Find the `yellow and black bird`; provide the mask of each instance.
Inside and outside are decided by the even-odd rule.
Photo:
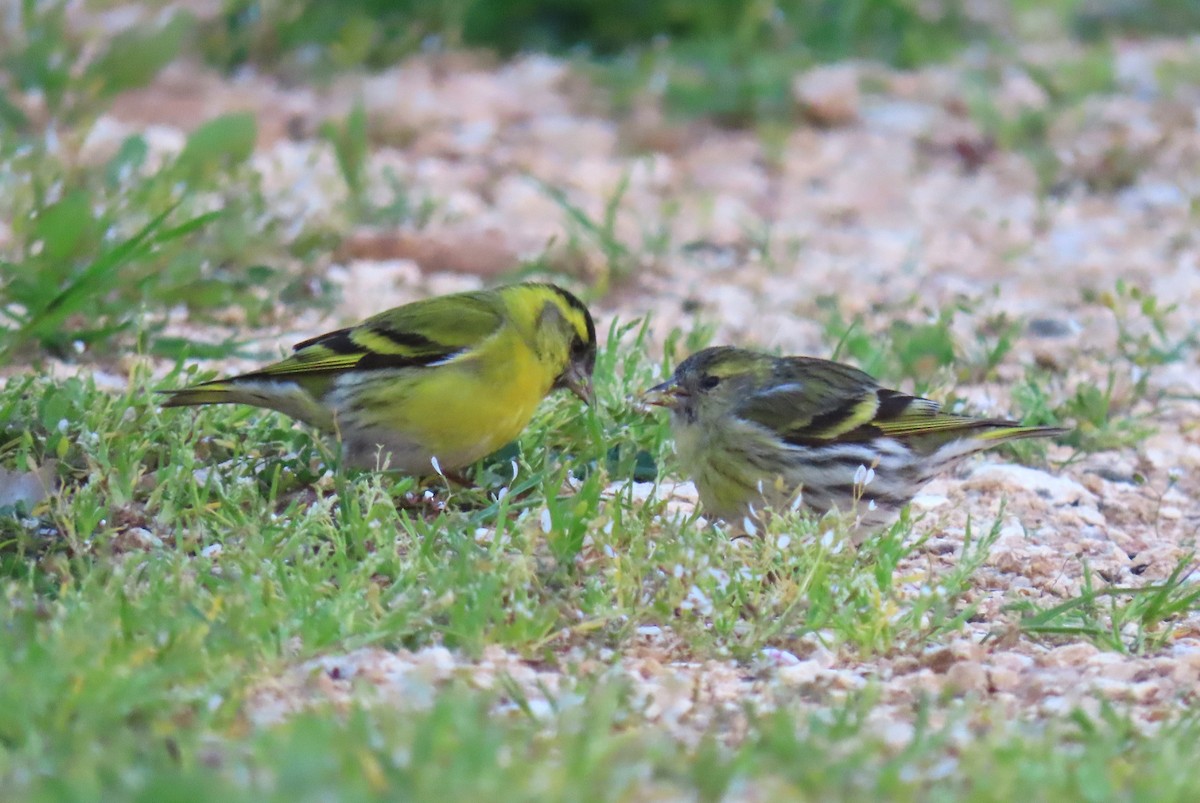
[[[163,407],[234,403],[270,408],[340,437],[347,462],[360,467],[384,466],[417,476],[465,467],[516,438],[528,424],[540,402],[554,389],[567,388],[589,404],[594,400],[592,378],[597,348],[594,321],[584,304],[571,293],[553,284],[529,283],[431,298],[383,312],[357,325],[297,343],[291,356],[253,372],[172,391]]]

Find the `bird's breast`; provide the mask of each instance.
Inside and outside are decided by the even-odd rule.
[[[355,387],[345,386],[339,392],[351,401],[343,405],[352,411],[338,422],[344,430],[394,433],[393,440],[410,444],[439,459],[439,465],[448,470],[462,467],[496,450],[518,437],[551,387],[553,379],[529,349],[521,344],[491,343],[498,351],[481,351],[435,366],[399,370],[385,381],[355,380]]]

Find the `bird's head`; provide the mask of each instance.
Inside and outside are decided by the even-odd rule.
[[[770,377],[774,360],[771,356],[753,351],[730,347],[710,347],[693,354],[678,365],[672,377],[665,382],[642,393],[641,401],[646,404],[668,408],[679,418],[693,424],[700,419],[711,420],[731,411]]]
[[[576,296],[554,284],[531,284],[514,285],[509,291],[519,297],[514,306],[514,315],[527,317],[532,327],[532,344],[539,358],[549,369],[554,377],[552,388],[569,390],[586,403],[592,405],[596,401],[592,378],[597,355],[597,347],[595,325],[587,308]]]

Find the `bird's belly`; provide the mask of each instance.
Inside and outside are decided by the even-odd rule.
[[[338,422],[349,460],[357,465],[375,466],[386,452],[391,468],[414,474],[434,473],[433,459],[442,471],[459,469],[493,452],[521,435],[551,383],[522,360],[513,360],[503,376],[487,376],[468,362],[422,369],[377,388],[363,389]],[[339,391],[349,396],[355,395],[348,387]]]
[[[739,519],[748,513],[752,505],[762,506],[764,493],[773,496],[770,492],[778,486],[779,472],[764,468],[755,456],[764,450],[755,448],[757,433],[746,431],[724,433],[704,428],[697,424],[677,424],[674,428],[676,452],[681,464],[691,475],[696,485],[701,504],[707,515],[732,521]]]
[[[893,440],[883,438],[870,446],[858,444],[833,444],[818,447],[788,446],[753,427],[708,432],[696,424],[675,426],[677,456],[696,482],[701,503],[709,515],[734,522],[766,505],[780,509],[799,502],[821,514],[835,508],[845,513],[853,511],[864,526],[874,527],[889,520],[928,479],[917,475],[909,451]]]

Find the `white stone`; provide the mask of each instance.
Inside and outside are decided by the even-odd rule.
[[[1018,488],[1034,492],[1056,506],[1071,505],[1086,501],[1094,507],[1094,495],[1083,486],[1074,480],[1029,467],[1011,464],[986,464],[975,468],[967,482],[967,488],[999,487]]]
[[[817,123],[830,126],[850,124],[858,118],[861,96],[858,84],[858,70],[852,65],[832,65],[818,67],[796,77],[793,82],[793,96],[804,111]]]
[[[825,670],[819,661],[812,660],[803,660],[796,663],[780,667],[777,673],[779,681],[790,686],[806,686],[815,683]]]

